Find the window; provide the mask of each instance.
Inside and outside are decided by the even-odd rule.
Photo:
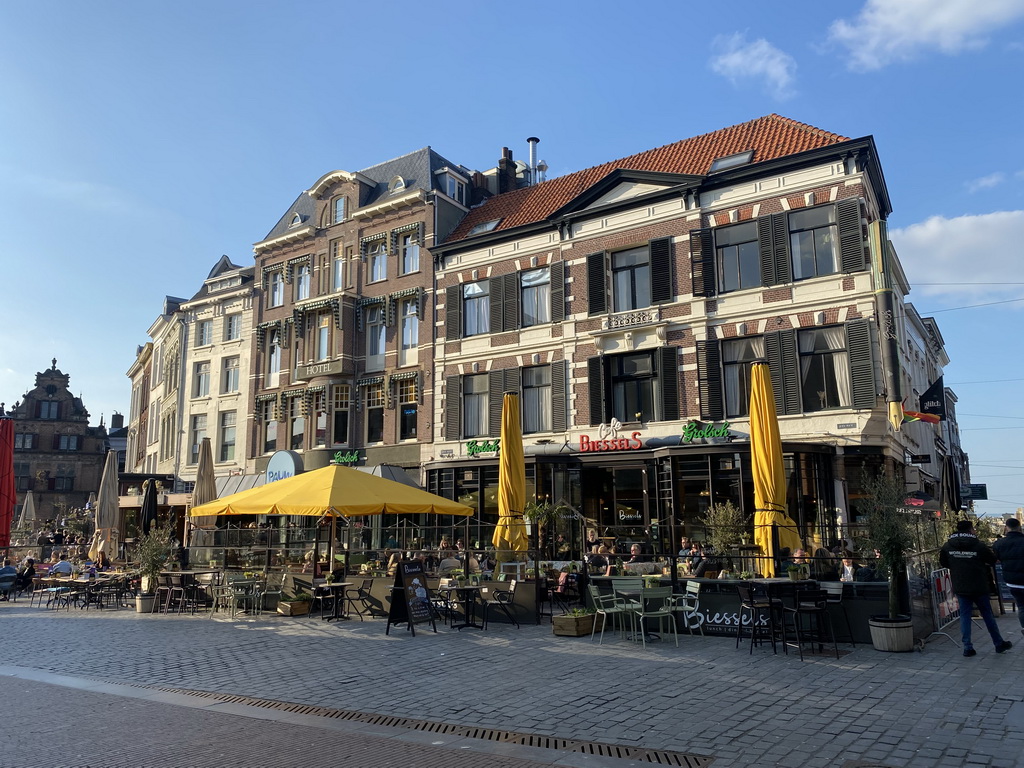
[[[342,244],[342,240],[333,240],[330,245],[331,263],[332,287],[333,291],[339,291],[344,288],[345,274],[345,263]]]
[[[204,320],[198,322],[196,326],[196,346],[199,347],[209,345],[213,343],[213,320]]]
[[[198,461],[199,448],[202,441],[207,435],[207,418],[206,414],[197,414],[192,416],[190,434],[190,443],[189,464],[196,464]]]
[[[164,415],[161,420],[160,437],[160,459],[163,460],[173,458],[175,454],[177,441],[176,428],[176,412],[173,410]]]
[[[489,435],[488,409],[489,389],[489,378],[486,374],[466,376],[463,381],[463,436],[467,438]]]
[[[417,360],[417,353],[419,338],[419,323],[417,300],[411,298],[401,301],[401,331],[399,357],[399,366],[413,365]]]
[[[551,368],[547,366],[522,369],[522,428],[524,434],[552,431],[552,405]]]
[[[621,422],[650,421],[656,418],[655,404],[656,398],[656,379],[654,363],[651,353],[642,353],[614,356],[611,361],[612,415]]]
[[[39,418],[47,420],[57,420],[59,417],[59,403],[54,401],[41,401],[39,404]]]
[[[447,175],[445,190],[447,195],[461,204],[465,205],[465,185],[463,182],[451,175]]]
[[[338,197],[333,202],[333,210],[332,223],[339,223],[345,220],[346,216],[346,199],[343,197]]]
[[[332,437],[334,445],[344,445],[348,443],[350,403],[350,388],[348,384],[335,385],[333,392],[333,433]]]
[[[51,490],[58,491],[70,491],[74,490],[74,477],[73,470],[69,468],[58,468],[54,477],[50,479]]]
[[[716,259],[719,291],[724,292],[756,287],[761,285],[760,262],[757,222],[751,221],[739,225],[720,228],[715,230]]]
[[[17,491],[22,492],[32,489],[34,485],[29,462],[14,462],[14,471],[16,482],[16,487]]]
[[[417,381],[414,377],[398,381],[399,429],[399,439],[404,440],[417,438]]]
[[[222,393],[233,393],[239,391],[240,359],[238,356],[223,358]]]
[[[836,207],[831,205],[790,212],[789,217],[790,243],[792,259],[793,279],[798,280],[837,273],[836,252]]]
[[[620,312],[644,308],[651,305],[651,281],[649,251],[646,246],[612,254],[613,311]]]
[[[278,423],[276,417],[276,403],[272,400],[266,400],[261,407],[261,418],[263,429],[263,453],[275,451],[277,446],[277,429]]]
[[[472,227],[467,235],[474,235],[493,231],[501,221],[501,219],[496,219],[478,224]]]
[[[311,276],[311,267],[309,263],[298,265],[295,281],[295,300],[299,301],[310,298]]]
[[[305,426],[305,419],[303,411],[303,402],[301,396],[295,396],[289,399],[289,448],[292,450],[299,450],[303,449]]]
[[[463,312],[464,322],[463,335],[467,337],[489,332],[490,317],[489,306],[489,284],[487,280],[463,285]]]
[[[752,160],[753,154],[753,149],[742,152],[726,156],[719,157],[714,160],[708,172],[712,173],[747,164]]]
[[[233,313],[225,316],[224,321],[224,341],[229,341],[241,339],[242,313]]]
[[[209,395],[210,387],[210,361],[203,361],[195,364],[193,397],[204,397]]]
[[[369,282],[374,282],[386,279],[387,261],[387,257],[386,242],[382,239],[371,244],[368,251],[369,269]]]
[[[725,414],[728,418],[748,416],[749,412],[749,398],[751,379],[751,363],[765,357],[765,345],[762,336],[722,341],[722,360],[725,389]]]
[[[383,441],[384,427],[384,414],[385,396],[383,382],[366,386],[366,443],[375,443]]]
[[[314,427],[314,447],[325,447],[327,444],[327,432],[328,416],[326,408],[326,396],[324,391],[314,392],[313,401]]]
[[[845,344],[845,335],[843,326],[800,331],[798,337],[801,385],[804,412],[813,412],[832,408],[849,407],[851,403],[850,369]]]
[[[284,302],[284,277],[282,271],[275,271],[269,274],[269,306],[272,307],[282,306]]]
[[[270,331],[268,340],[267,371],[268,375],[267,379],[266,386],[271,387],[277,387],[279,380],[279,375],[281,370],[282,358],[281,331],[275,329]]]
[[[60,435],[57,447],[62,451],[77,451],[80,446],[80,437],[76,435]]]
[[[548,267],[524,271],[520,275],[522,326],[527,327],[551,321],[550,303],[550,272]]]
[[[324,314],[318,317],[316,344],[316,361],[322,361],[327,360],[331,357],[330,340],[330,330],[331,316]]]
[[[234,461],[236,434],[236,411],[228,411],[220,413],[220,437],[219,462]]]
[[[386,330],[384,322],[384,304],[372,304],[367,307],[367,336],[366,341],[367,369],[378,370],[383,368],[386,336]]]
[[[16,433],[14,446],[15,450],[27,450],[36,448],[38,443],[38,435],[26,433]]]
[[[399,175],[395,175],[390,181],[388,186],[389,194],[393,194],[405,190],[406,186],[406,181]]]
[[[402,274],[407,274],[419,271],[419,263],[420,247],[416,237],[411,234],[406,234],[401,237],[399,249]]]

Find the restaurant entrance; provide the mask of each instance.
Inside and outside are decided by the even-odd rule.
[[[623,546],[636,542],[643,544],[645,549],[653,545],[650,539],[651,517],[651,507],[655,492],[652,482],[653,473],[646,462],[607,466],[585,465],[582,470],[583,510],[589,524],[596,524],[598,537],[607,545],[614,543]]]

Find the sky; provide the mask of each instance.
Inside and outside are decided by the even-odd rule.
[[[975,483],[987,483],[990,500],[975,507],[984,514],[1004,514],[1024,505],[1024,368],[1020,338],[1024,325],[1024,153],[1019,152],[1024,105],[1019,92],[1024,66],[1024,0],[854,0],[830,3],[733,0],[727,12],[705,13],[677,0],[640,2],[345,2],[106,2],[0,1],[0,264],[7,289],[0,303],[0,402],[14,405],[55,357],[96,424],[130,408],[129,368],[166,296],[193,296],[222,253],[242,265],[295,198],[327,171],[362,169],[428,145],[453,161],[480,171],[495,166],[504,145],[525,161],[528,137],[537,135],[550,178],[775,112],[850,138],[874,136],[892,203],[890,235],[913,287],[909,299],[922,314],[937,319],[951,360],[944,382],[957,392],[959,420]]]

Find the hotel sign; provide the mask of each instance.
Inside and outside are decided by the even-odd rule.
[[[336,360],[327,362],[296,366],[296,372],[297,378],[305,380],[317,376],[339,374],[343,372],[343,361],[339,360]]]

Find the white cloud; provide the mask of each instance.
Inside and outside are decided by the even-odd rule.
[[[967,192],[974,193],[983,190],[992,188],[1002,183],[1006,180],[1005,174],[1001,172],[997,172],[972,180],[966,183]]]
[[[984,47],[987,43],[986,35],[1024,16],[1024,0],[984,0],[980,3],[963,0],[867,0],[859,15],[853,21],[837,20],[831,26],[829,32],[830,39],[848,48],[851,55],[848,67],[856,71],[869,71],[879,69],[892,62],[912,59],[926,51],[936,49],[946,54]]]
[[[743,81],[753,81],[763,84],[774,97],[782,99],[788,98],[794,94],[792,87],[797,66],[793,58],[764,39],[747,42],[744,34],[737,33],[727,36],[719,36],[714,41],[712,46],[720,52],[709,61],[712,71],[727,78],[735,85]]]
[[[891,230],[890,235],[912,288],[911,298],[921,310],[935,309],[915,297],[942,296],[941,304],[949,305],[959,299],[969,304],[996,301],[1024,296],[1024,285],[1009,285],[1024,283],[1024,260],[1020,260],[1020,245],[1024,240],[1024,210],[1017,210],[951,218],[936,216],[904,228]],[[923,285],[926,283],[943,283],[947,285]]]

